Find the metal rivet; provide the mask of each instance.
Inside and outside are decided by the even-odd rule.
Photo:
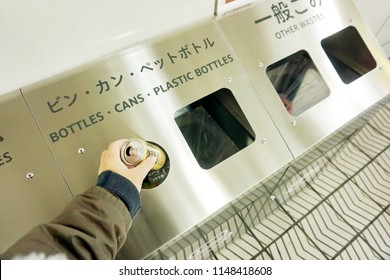
[[[229,76],[227,80],[230,84],[232,82],[232,78],[230,77]]]
[[[79,154],[82,155],[85,153],[85,149],[83,148],[79,148],[78,151]]]
[[[265,139],[261,139],[261,143],[264,144],[268,141]]]
[[[270,198],[273,202],[276,198],[276,197],[272,195],[271,197],[270,195]]]
[[[297,121],[296,120],[292,120],[291,123],[294,127],[295,126],[297,125]]]
[[[33,179],[34,175],[33,173],[28,173],[26,176],[27,179],[29,180]]]
[[[258,66],[262,68],[264,65],[264,63],[260,61],[258,62]]]

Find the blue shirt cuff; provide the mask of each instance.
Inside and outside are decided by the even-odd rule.
[[[110,171],[104,171],[98,176],[97,185],[104,188],[114,194],[122,200],[128,209],[132,218],[134,218],[137,214],[141,208],[141,201],[140,194],[138,190],[132,182],[126,178],[114,172]]]

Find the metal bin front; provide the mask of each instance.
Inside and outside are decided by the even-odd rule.
[[[74,193],[80,193],[95,183],[101,151],[112,141],[121,138],[137,137],[160,145],[167,153],[169,160],[169,171],[154,178],[161,181],[159,185],[142,191],[143,208],[135,220],[126,243],[118,258],[143,258],[207,217],[291,161],[292,156],[245,73],[237,57],[213,20],[209,20],[181,33],[173,34],[165,38],[134,47],[58,77],[22,89],[28,103],[61,170]]]
[[[345,125],[371,106],[385,97],[390,91],[390,65],[386,56],[372,33],[364,22],[351,1],[338,1],[334,0],[324,1],[277,1],[271,0],[262,2],[238,13],[217,19],[217,23],[235,50],[257,92],[293,154],[297,158],[318,143]]]
[[[16,91],[0,97],[0,197],[0,253],[2,253],[23,235],[36,225],[47,222],[56,217],[72,198],[72,194],[47,146],[41,133],[25,101],[20,92]]]

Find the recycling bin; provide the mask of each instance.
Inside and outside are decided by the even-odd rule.
[[[357,11],[352,1],[316,1],[263,1],[233,15],[220,18],[217,22],[241,60],[257,92],[296,159],[311,148],[342,128],[363,112],[384,98],[390,91],[390,66],[386,56],[376,39]]]

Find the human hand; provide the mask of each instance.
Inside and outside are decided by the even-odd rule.
[[[123,139],[112,142],[107,149],[102,152],[98,174],[100,174],[105,171],[112,171],[126,178],[132,182],[140,192],[141,191],[142,183],[147,174],[155,164],[157,159],[156,157],[148,157],[138,165],[136,167],[132,166],[128,166],[121,161],[120,156],[120,151],[122,146],[126,143],[127,139]]]

